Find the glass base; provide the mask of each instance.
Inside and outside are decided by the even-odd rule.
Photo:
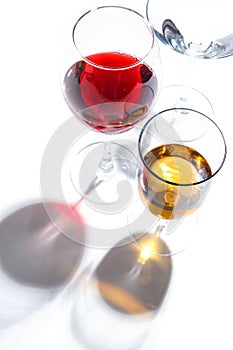
[[[128,235],[127,220],[128,214],[137,194],[137,167],[135,153],[136,145],[135,141],[120,139],[109,144],[111,156],[108,163],[108,157],[103,157],[106,144],[99,139],[100,135],[97,135],[98,142],[92,143],[85,147],[83,145],[86,138],[78,139],[69,149],[63,163],[61,178],[63,192],[66,204],[68,202],[74,218],[78,218],[84,222],[85,228],[85,235],[81,235],[74,231],[63,230],[63,234],[70,239],[80,244],[90,247],[102,249],[109,249],[121,239],[127,238],[129,242],[133,239]]]
[[[101,186],[93,187],[94,199],[90,200],[90,196],[81,196],[80,182],[88,186],[85,182],[87,176],[91,181],[91,173],[83,171],[82,176],[83,182],[80,181],[80,176],[76,172],[85,160],[85,155],[90,161],[90,171],[95,175],[104,150],[104,144],[103,140],[105,136],[102,133],[84,129],[81,136],[75,137],[80,134],[81,125],[75,119],[71,119],[68,124],[61,128],[55,136],[49,143],[42,161],[41,170],[41,191],[44,202],[52,201],[62,203],[66,206],[65,220],[63,216],[57,215],[51,207],[46,205],[46,210],[50,219],[63,235],[77,243],[83,246],[101,249],[109,249],[120,240],[127,237],[129,242],[133,240],[128,233],[127,220],[128,214],[138,192],[137,188],[136,169],[136,153],[139,128],[136,127],[126,133],[110,136],[114,141],[111,145],[111,150],[113,154],[113,162],[120,158],[119,167],[120,168],[124,159],[123,154],[125,155],[126,163],[129,167],[127,171],[123,165],[122,174],[117,173],[118,178],[113,176],[113,180],[105,183],[109,191],[107,195],[107,190],[101,192]],[[109,188],[108,183],[115,181],[113,188]],[[67,224],[71,221],[71,227]],[[95,163],[95,170],[92,164]]]
[[[97,204],[107,205],[117,203],[122,207],[123,202],[128,202],[129,191],[127,189],[131,183],[135,181],[136,171],[136,159],[132,151],[126,147],[118,143],[113,142],[109,143],[101,142],[95,142],[83,148],[72,156],[67,165],[69,173],[69,177],[74,193],[78,194],[90,204],[88,205]]]
[[[192,88],[181,85],[172,85],[163,88],[155,106],[156,113],[168,110],[174,108],[174,116],[170,115],[170,117],[166,119],[158,118],[155,122],[155,128],[156,136],[162,138],[165,144],[172,141],[176,143],[190,142],[200,138],[208,131],[208,119],[206,118],[204,122],[196,118],[194,123],[192,119],[194,116],[192,110],[196,110],[210,118],[213,118],[214,112],[211,104],[207,97],[197,90]],[[185,139],[182,137],[184,128],[186,131]],[[192,128],[189,126],[192,122]],[[191,108],[191,111],[187,110]]]
[[[187,108],[196,110],[212,118],[214,114],[214,111],[210,101],[208,99],[203,93],[194,88],[188,86],[182,85],[171,85],[163,87],[157,100],[154,108],[156,112],[159,112],[171,108]]]

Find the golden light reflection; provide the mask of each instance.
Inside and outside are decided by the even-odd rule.
[[[141,250],[140,255],[138,259],[138,263],[142,264],[143,265],[147,262],[148,258],[149,260],[153,252],[154,246],[154,242],[152,242],[146,246]]]
[[[138,241],[140,245],[140,249],[139,256],[137,262],[142,265],[145,265],[148,260],[156,260],[156,264],[161,262],[161,260],[160,256],[155,255],[155,252],[160,252],[163,247],[162,241],[159,237],[160,233],[160,228],[158,228],[158,231],[153,236],[148,239],[148,237],[143,237]]]
[[[167,255],[171,254],[168,247],[165,243],[160,237],[162,230],[163,232],[164,226],[159,226],[156,228],[156,232],[152,234],[148,234],[137,239],[137,240],[139,244],[137,247],[138,252],[138,256],[137,263],[141,264],[143,267],[149,260],[153,260],[157,264],[163,264],[163,259],[161,258],[161,254]]]

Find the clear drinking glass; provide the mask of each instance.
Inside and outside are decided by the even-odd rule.
[[[225,58],[233,55],[233,29],[231,16],[232,10],[232,4],[231,0],[224,0],[220,2],[217,0],[192,1],[178,0],[175,1],[171,0],[164,2],[160,0],[147,0],[146,11],[146,15],[154,28],[156,36],[160,42],[180,54],[185,55],[187,59],[178,61],[179,66],[175,67],[179,73],[179,78],[183,77],[183,83],[184,87],[179,99],[176,98],[177,92],[175,87],[170,88],[170,95],[173,90],[173,107],[184,107],[192,108],[203,111],[199,106],[204,106],[205,104],[202,94],[197,95],[192,88],[194,75],[198,76],[197,84],[198,90],[202,90],[201,83],[201,74],[199,69],[204,62],[201,63],[201,59],[216,59]],[[197,101],[196,106],[193,106],[193,100]]]
[[[233,42],[232,9],[232,4],[231,0],[226,0],[220,1],[216,0],[194,1],[177,0],[175,1],[169,0],[165,3],[160,0],[147,0],[147,15],[151,22],[155,30],[156,35],[164,44],[168,45],[174,50],[180,53],[193,57],[205,59],[222,58],[233,55]]]

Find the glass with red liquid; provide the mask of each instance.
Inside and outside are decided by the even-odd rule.
[[[161,71],[160,55],[153,29],[144,17],[130,9],[118,6],[104,6],[89,11],[79,18],[75,24],[73,30],[74,55],[67,66],[63,79],[63,92],[65,100],[72,113],[91,130],[106,134],[119,134],[130,129],[143,120],[148,114],[158,95]],[[101,139],[97,142],[96,134],[92,137],[96,142],[90,142],[86,137],[87,143],[78,153],[71,167],[70,177],[74,186],[82,196],[93,202],[114,202],[119,181],[134,177],[134,171],[132,171],[132,163],[136,163],[133,152],[125,146],[123,141],[119,142],[112,142]],[[94,190],[98,183],[98,193]],[[108,181],[108,188],[103,189]]]
[[[109,133],[118,133],[130,128],[144,117],[145,117],[153,101],[154,97],[157,93],[158,85],[156,76],[152,69],[140,61],[136,58],[124,53],[114,52],[103,52],[86,57],[91,63],[83,60],[75,63],[68,71],[65,77],[65,95],[67,102],[74,113],[86,123],[98,131]],[[104,65],[104,68],[95,66],[96,65]]]

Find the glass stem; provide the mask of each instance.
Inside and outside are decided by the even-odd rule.
[[[156,222],[156,226],[154,232],[154,238],[160,238],[161,234],[162,233],[165,228],[166,230],[167,225],[169,221],[170,220],[161,219],[160,218],[158,222]]]
[[[113,162],[111,152],[111,145],[110,141],[106,140],[105,143],[104,147],[104,151],[102,159],[99,165],[100,169],[105,172],[111,171],[113,168]]]
[[[183,90],[182,95],[181,95],[179,100],[174,107],[178,107],[185,108],[190,107],[189,104],[189,98],[190,90],[195,72],[196,63],[196,59],[192,57],[187,57],[187,65],[185,71],[185,75],[183,85]]]

